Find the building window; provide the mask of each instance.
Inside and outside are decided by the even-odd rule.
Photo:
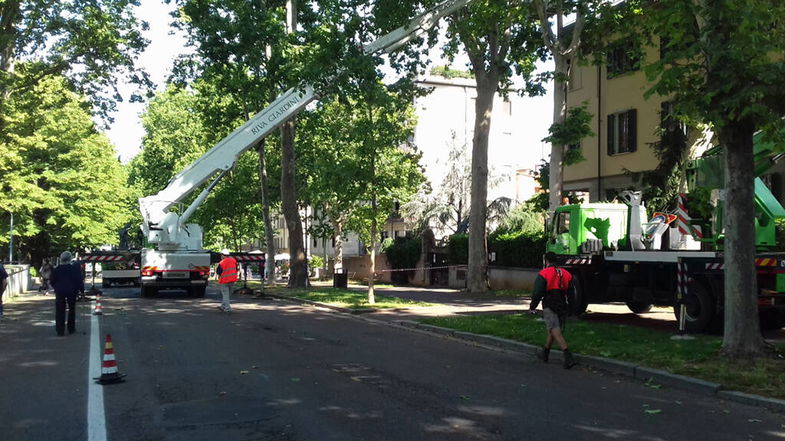
[[[612,114],[608,115],[607,134],[608,132],[608,155],[614,155],[622,153],[634,152],[637,148],[636,141],[637,133],[637,117],[635,108],[627,111]]]
[[[607,56],[607,78],[610,79],[626,73],[638,70],[640,67],[640,61],[641,57],[640,50],[633,43],[618,42],[611,47]]]

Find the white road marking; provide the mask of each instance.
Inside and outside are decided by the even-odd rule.
[[[107,441],[103,393],[103,387],[95,382],[94,378],[100,377],[101,373],[101,358],[102,352],[100,348],[98,315],[91,315],[90,338],[90,342],[88,380],[87,422],[88,434],[88,441]]]

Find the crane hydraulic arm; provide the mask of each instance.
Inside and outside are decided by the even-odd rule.
[[[288,89],[266,108],[257,114],[172,178],[164,189],[156,194],[138,199],[143,220],[142,229],[148,241],[163,250],[201,250],[201,229],[195,224],[184,224],[224,175],[232,168],[239,157],[283,123],[302,110],[317,97],[317,93],[310,84]],[[391,52],[428,31],[443,17],[460,9],[472,0],[448,0],[415,17],[406,24],[364,46],[362,51],[366,54]],[[213,180],[181,214],[169,210],[172,206],[181,202],[190,194],[214,176]]]

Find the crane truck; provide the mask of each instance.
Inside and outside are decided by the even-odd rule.
[[[257,114],[172,178],[164,189],[157,194],[139,198],[139,206],[143,219],[141,227],[147,243],[153,247],[141,249],[141,293],[143,297],[155,296],[160,289],[174,288],[187,290],[192,296],[204,296],[211,262],[211,253],[203,248],[201,226],[186,222],[218,183],[234,165],[239,157],[287,120],[302,110],[318,96],[312,85],[302,85],[290,89],[282,94],[266,108]],[[366,54],[391,52],[423,34],[435,25],[439,19],[458,10],[471,0],[448,0],[414,17],[406,24],[364,46],[362,51]],[[210,179],[213,179],[182,212],[171,210]]]
[[[687,194],[680,194],[676,213],[653,213],[649,218],[640,191],[625,191],[620,194],[621,203],[583,203],[558,207],[549,220],[546,233],[546,250],[555,253],[560,264],[575,275],[575,293],[571,303],[573,315],[584,313],[590,303],[624,302],[634,314],[646,312],[653,306],[673,306],[677,319],[681,319],[681,310],[685,311],[683,321],[688,332],[716,331],[722,327],[724,302],[723,205],[724,172],[721,145],[708,150],[700,157],[689,162],[687,169],[687,188],[691,191],[699,188],[707,197],[691,199]],[[783,156],[774,145],[763,142],[762,133],[757,133],[754,140],[755,174],[755,238],[758,305],[762,324],[768,327],[785,327],[785,253],[776,252],[775,220],[785,218],[785,211],[760,178]]]

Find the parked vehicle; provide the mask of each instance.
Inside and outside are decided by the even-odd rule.
[[[119,261],[115,262],[105,262],[101,264],[102,284],[102,288],[108,288],[115,285],[124,284],[130,284],[134,286],[140,286],[140,278],[141,274],[138,262]]]
[[[648,312],[653,305],[672,306],[678,319],[684,304],[686,330],[703,331],[722,328],[724,316],[723,190],[724,175],[721,165],[721,148],[715,147],[689,165],[688,184],[689,189],[701,188],[704,194],[711,193],[712,202],[698,210],[695,202],[682,195],[675,215],[666,213],[654,213],[648,217],[640,192],[627,191],[620,193],[621,203],[595,203],[567,205],[557,208],[548,225],[546,249],[558,255],[560,264],[575,275],[575,297],[572,302],[574,314],[582,314],[590,303],[625,302],[633,313]],[[785,218],[785,210],[758,177],[755,183],[755,235],[758,302],[762,326],[772,328],[785,326],[785,253],[776,252],[775,220]],[[756,172],[760,175],[771,167],[781,155],[772,146],[761,143],[758,135],[755,146]]]

